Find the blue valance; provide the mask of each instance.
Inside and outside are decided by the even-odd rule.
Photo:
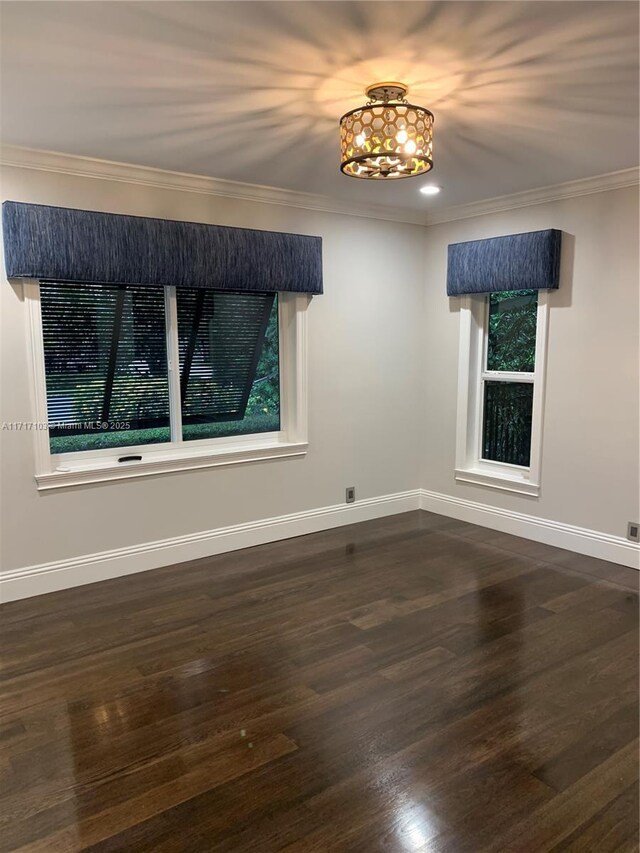
[[[536,289],[557,289],[559,285],[561,238],[561,230],[551,229],[448,245],[447,294],[451,296],[511,290]]]
[[[3,204],[3,227],[6,270],[8,278],[30,278],[60,282],[87,282],[182,286],[239,291],[288,291],[313,294],[322,293],[322,241],[319,237],[89,211],[8,201]]]

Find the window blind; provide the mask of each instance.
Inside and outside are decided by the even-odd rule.
[[[150,429],[169,426],[169,414],[164,297],[164,289],[108,285],[43,283],[41,287],[41,307],[50,437],[121,431],[119,443],[111,436],[110,444],[128,444],[128,430]],[[168,435],[159,430],[144,439],[150,442],[168,440]],[[126,427],[115,427],[116,422],[130,424]]]
[[[182,416],[183,425],[238,420],[244,418],[274,301],[274,293],[227,293],[181,288],[177,292],[178,331],[179,337]]]

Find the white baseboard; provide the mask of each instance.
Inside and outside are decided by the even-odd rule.
[[[351,505],[340,504],[158,541],[2,572],[0,576],[0,599],[5,602],[34,596],[249,547],[418,509],[425,510],[638,569],[640,565],[640,547],[620,537],[494,507],[426,490],[417,489],[404,492],[361,500]]]
[[[640,570],[640,546],[621,537],[551,520],[499,508],[422,489],[420,503],[421,509],[503,532],[612,562]]]
[[[174,564],[364,521],[420,509],[420,489],[399,493],[361,500],[351,505],[340,504],[158,541],[2,572],[0,576],[0,597],[3,602],[21,599]]]

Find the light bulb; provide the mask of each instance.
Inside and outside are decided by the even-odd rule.
[[[362,147],[365,141],[365,137],[363,133],[359,134],[355,137],[355,142],[358,147]]]
[[[414,154],[416,150],[416,145],[415,141],[411,140],[409,140],[404,147],[404,151],[408,154]]]
[[[396,135],[396,139],[399,144],[402,144],[408,141],[408,135],[405,129],[400,129]]]

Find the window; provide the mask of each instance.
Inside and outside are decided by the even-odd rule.
[[[50,448],[52,454],[61,454],[112,447],[121,447],[161,443],[171,441],[165,321],[164,294],[161,288],[132,288],[103,285],[43,284],[41,290],[42,326]]]
[[[280,427],[280,407],[277,296],[269,293],[253,293],[235,294],[180,288],[177,292],[177,305],[180,377],[180,406],[183,440],[193,440],[237,434],[276,432]]]
[[[305,355],[303,325],[308,297],[284,293],[227,292],[188,288],[62,283],[25,284],[33,328],[38,444],[37,482],[41,488],[173,470],[303,453],[306,448],[306,419],[303,376]]]
[[[546,292],[538,289],[490,293],[487,297],[466,297],[461,307],[461,325],[456,463],[456,479],[537,496],[539,491],[542,406],[547,316]]]

